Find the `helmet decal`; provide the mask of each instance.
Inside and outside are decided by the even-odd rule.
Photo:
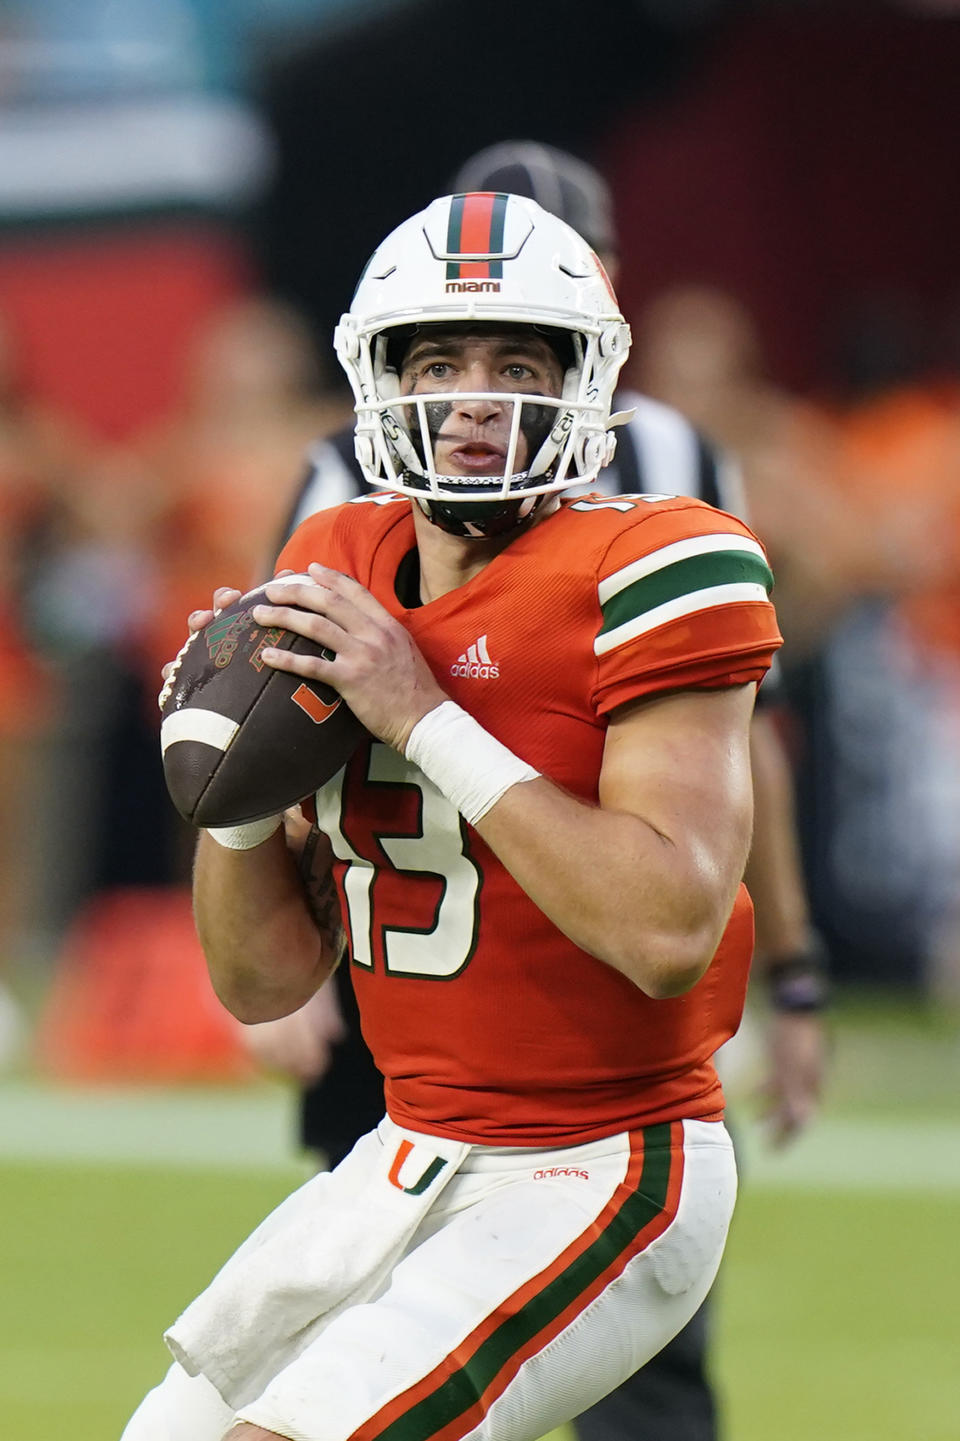
[[[475,279],[501,279],[503,272],[503,254],[504,230],[508,197],[504,194],[488,192],[452,196],[447,231],[447,257],[458,255],[477,258],[459,260],[448,258],[446,268],[446,280]]]

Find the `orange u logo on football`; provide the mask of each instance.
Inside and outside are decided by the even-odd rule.
[[[309,717],[315,724],[322,724],[337,710],[341,703],[339,696],[333,703],[328,704],[321,700],[313,690],[305,684],[301,684],[291,697],[294,703],[298,705]]]

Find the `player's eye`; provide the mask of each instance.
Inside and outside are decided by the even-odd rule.
[[[521,362],[513,362],[505,367],[504,374],[511,380],[515,382],[521,382],[533,378],[535,373],[529,365]]]
[[[427,366],[424,373],[432,379],[441,380],[449,378],[452,371],[452,367],[449,362],[443,361],[434,361]]]

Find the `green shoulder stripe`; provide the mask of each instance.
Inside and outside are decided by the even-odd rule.
[[[684,597],[728,586],[753,586],[761,588],[764,596],[772,589],[772,573],[763,558],[748,550],[714,551],[677,560],[626,585],[602,605],[601,636],[669,602],[680,601]],[[717,603],[723,603],[724,597],[717,596]]]

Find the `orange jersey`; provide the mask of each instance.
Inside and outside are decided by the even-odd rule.
[[[383,743],[370,741],[317,796],[318,823],[331,837],[363,1032],[385,1081],[388,1111],[398,1124],[457,1139],[496,1145],[562,1145],[678,1118],[718,1118],[724,1102],[711,1057],[740,1024],[752,946],[752,907],[743,887],[717,954],[701,981],[681,998],[653,1001],[616,970],[583,952],[548,920],[454,807],[413,765]],[[410,610],[397,598],[397,571],[416,548],[410,501],[376,494],[312,516],[293,535],[278,563],[302,571],[314,560],[354,576],[406,625],[446,692],[516,754],[582,801],[595,804],[609,714],[635,698],[678,688],[727,686],[761,679],[780,640],[768,592],[771,578],[760,546],[743,522],[689,498],[597,497],[564,501],[555,513],[518,537],[466,585]]]

